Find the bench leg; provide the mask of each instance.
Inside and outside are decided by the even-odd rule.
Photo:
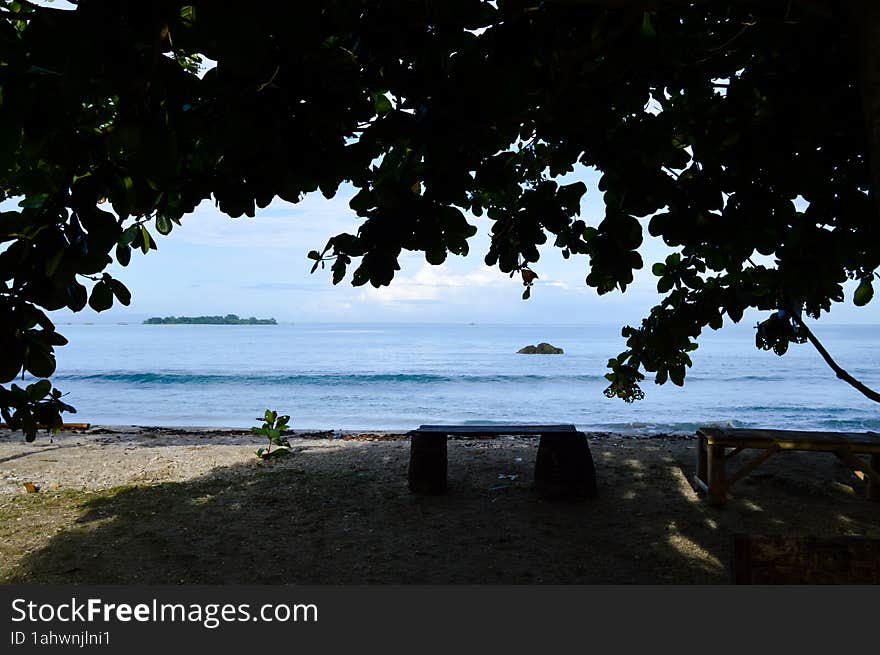
[[[868,477],[867,484],[867,497],[869,500],[880,501],[880,485],[872,477]],[[871,454],[870,467],[880,475],[880,454]]]
[[[697,461],[696,476],[704,485],[707,484],[708,476],[708,454],[706,440],[703,436],[698,436],[697,453]]]
[[[447,439],[446,435],[434,433],[430,434],[414,432],[411,436],[411,442],[410,461],[408,475],[409,488],[411,492],[421,494],[441,494],[447,491]]]
[[[535,487],[540,497],[547,499],[569,500],[591,498],[595,498],[597,494],[596,476],[594,464],[586,435],[579,433],[549,433],[541,435],[535,466]]]
[[[725,505],[728,485],[726,477],[725,462],[725,450],[724,446],[711,444],[707,446],[708,474],[708,478],[707,482],[708,486],[707,499],[709,505],[719,507]]]

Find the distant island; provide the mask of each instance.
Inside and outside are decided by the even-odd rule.
[[[241,318],[234,314],[229,314],[225,316],[203,316],[189,317],[183,316],[177,317],[173,316],[161,318],[162,317],[153,317],[145,320],[143,324],[158,325],[184,324],[201,325],[277,325],[276,319],[272,318],[264,319],[258,319],[254,317],[246,318]]]

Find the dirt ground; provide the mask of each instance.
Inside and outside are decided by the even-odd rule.
[[[542,502],[530,487],[538,439],[509,437],[449,441],[449,494],[433,497],[411,495],[405,483],[410,443],[402,435],[310,433],[292,437],[293,455],[266,463],[253,455],[261,440],[242,431],[127,427],[90,429],[25,443],[19,435],[0,430],[0,582],[83,583],[283,583],[306,584],[446,583],[600,583],[689,584],[729,582],[732,536],[736,533],[880,537],[880,504],[864,500],[860,482],[830,454],[787,453],[775,456],[734,488],[735,494],[724,509],[709,508],[690,486],[695,464],[695,439],[686,437],[636,437],[602,433],[589,435],[599,483],[599,499],[578,503]],[[27,494],[26,482],[39,490]]]

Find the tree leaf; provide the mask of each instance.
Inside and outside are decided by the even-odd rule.
[[[526,267],[524,267],[520,270],[522,279],[524,285],[529,286],[539,277],[537,273]]]
[[[54,373],[56,366],[56,361],[54,355],[48,350],[31,349],[28,353],[25,363],[25,369],[36,377],[44,378],[48,378]]]
[[[652,12],[644,12],[641,27],[641,31],[643,35],[648,36],[656,36],[656,30],[653,24],[652,17]]]
[[[868,304],[872,300],[874,292],[870,276],[862,279],[859,285],[854,292],[853,301],[856,306],[863,306]]]
[[[380,115],[388,113],[392,110],[392,105],[385,93],[375,92],[372,95],[374,106],[374,111]]]
[[[156,218],[155,223],[157,232],[163,235],[168,235],[172,230],[172,224],[168,217],[163,214],[159,214]]]
[[[123,266],[127,266],[130,262],[131,256],[131,248],[127,245],[122,243],[118,243],[116,247],[116,258],[119,263]]]
[[[30,195],[18,203],[20,207],[28,209],[41,209],[50,195],[47,193],[40,193],[38,194]]]
[[[60,248],[56,253],[46,260],[45,267],[45,272],[48,277],[53,277],[57,271],[59,266],[65,255],[65,248]]]
[[[118,280],[114,279],[110,279],[107,283],[108,283],[113,294],[120,303],[126,306],[130,305],[131,299],[131,294],[124,284]]]
[[[92,289],[88,304],[95,311],[100,312],[110,308],[113,302],[111,290],[107,283],[102,280],[96,283]]]
[[[27,386],[27,392],[29,399],[36,402],[43,399],[51,390],[51,381],[44,379]]]

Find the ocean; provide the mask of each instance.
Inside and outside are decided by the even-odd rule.
[[[754,348],[754,328],[743,324],[704,334],[683,388],[644,381],[645,400],[630,404],[604,397],[606,362],[625,348],[617,325],[549,326],[381,324],[284,324],[270,326],[113,325],[59,325],[71,344],[57,350],[58,368],[53,380],[79,412],[65,420],[97,424],[250,427],[267,407],[291,416],[292,428],[341,430],[410,429],[424,423],[500,422],[573,423],[583,429],[635,433],[688,433],[705,424],[766,428],[880,431],[880,407],[838,379],[809,344],[794,347],[783,357]],[[880,325],[827,326],[820,324],[814,330],[841,366],[873,388],[880,388]],[[564,349],[565,355],[519,355],[518,348],[545,340]]]

